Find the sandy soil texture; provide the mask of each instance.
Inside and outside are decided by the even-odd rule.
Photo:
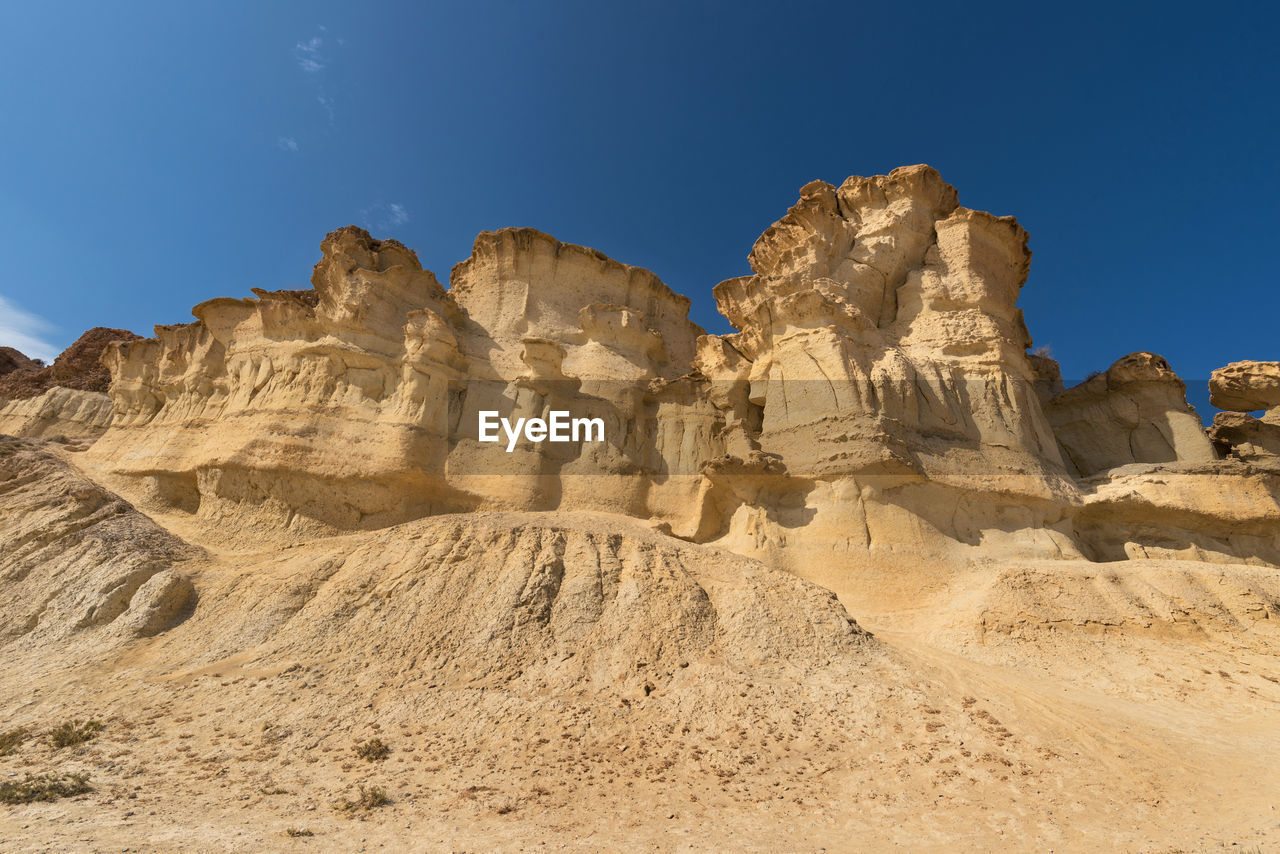
[[[4,851],[939,850],[1269,851],[1280,837],[1280,669],[1276,667],[1277,585],[1263,568],[1164,562],[920,566],[914,595],[909,569],[896,570],[893,584],[871,572],[823,588],[740,555],[662,535],[627,519],[595,514],[470,514],[436,517],[381,530],[284,544],[178,515],[145,515],[38,442],[9,443],[0,520],[4,660],[0,668],[1,731],[28,730],[0,759],[0,784],[36,775],[88,774],[89,792],[48,802],[0,805]],[[59,724],[94,720],[103,726],[82,743],[58,747]]]

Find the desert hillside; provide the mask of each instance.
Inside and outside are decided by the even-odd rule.
[[[835,185],[815,181],[750,250],[751,274],[715,285],[715,302],[737,332],[709,335],[689,319],[689,302],[650,272],[525,227],[482,233],[443,285],[409,248],[350,225],[325,236],[309,289],[213,297],[150,338],[94,328],[49,367],[0,347],[0,849],[21,851],[334,850],[1151,851],[1272,850],[1280,833],[1280,361],[1237,362],[1214,373],[1209,386],[1218,414],[1207,431],[1166,359],[1137,351],[1069,388],[1055,360],[1036,348],[1017,303],[1032,264],[1027,234],[1013,218],[967,209],[932,167],[912,166]],[[548,421],[558,411],[601,426],[565,441],[486,435],[486,419]]]

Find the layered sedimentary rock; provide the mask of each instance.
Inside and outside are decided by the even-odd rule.
[[[1011,529],[1024,532],[1016,548],[1043,554],[1076,554],[1065,513],[1076,502],[1052,433],[1041,412],[1026,351],[1031,342],[1016,302],[1030,262],[1025,233],[1014,220],[959,207],[955,191],[928,167],[918,165],[873,178],[850,177],[840,188],[818,181],[805,186],[798,204],[758,240],[749,258],[755,275],[723,282],[714,289],[719,309],[741,332],[705,343],[697,366],[713,383],[742,388],[725,411],[746,465],[714,463],[708,474],[715,487],[704,534],[718,527],[739,549],[769,555],[794,568],[856,559],[855,554],[927,555],[1004,539]],[[785,467],[787,477],[760,478],[770,466]],[[787,530],[803,526],[808,534],[799,538]]]
[[[30,359],[12,348],[0,348],[0,434],[29,437],[97,437],[107,429],[111,421],[112,404],[106,393],[111,376],[102,359],[104,350],[112,342],[139,339],[133,332],[97,327],[86,332],[48,366]]]
[[[10,400],[0,400],[0,434],[24,437],[52,438],[61,437],[98,437],[110,426],[113,409],[111,399],[104,393],[54,387],[37,396]]]
[[[0,361],[8,361],[16,367],[7,371],[0,369],[0,399],[22,399],[37,396],[51,388],[58,387],[102,393],[107,391],[111,378],[107,368],[102,362],[103,351],[113,342],[139,339],[137,335],[126,330],[96,327],[87,331],[75,342],[60,354],[50,366],[42,366],[30,360],[21,361],[17,359],[23,355],[13,350],[8,359],[0,357]]]
[[[1075,524],[1084,553],[1092,559],[1102,561],[1133,559],[1183,559],[1214,563],[1243,563],[1280,566],[1280,482],[1276,472],[1230,460],[1220,461],[1132,465],[1113,470],[1108,477],[1092,478],[1083,488],[1083,506],[1077,513]]]
[[[770,851],[880,845],[1081,850],[1191,846],[1209,836],[1260,842],[1274,822],[1280,607],[1280,472],[1254,434],[1269,421],[1227,412],[1209,448],[1180,382],[1162,358],[1138,353],[1069,391],[1048,352],[1033,352],[1015,302],[1027,274],[1026,236],[1012,220],[966,210],[932,170],[915,166],[885,176],[814,185],[751,252],[753,273],[715,289],[737,333],[705,336],[687,317],[688,304],[649,273],[524,228],[482,234],[446,290],[407,248],[348,227],[326,237],[311,288],[199,304],[195,321],[108,349],[111,425],[96,443],[0,438],[0,693],[9,776],[85,770],[100,796],[8,807],[7,847],[66,850],[87,842],[129,849],[149,833],[177,848],[281,847],[282,833],[337,848],[414,838],[475,838],[484,849],[545,841],[613,849],[714,825]],[[526,419],[556,410],[602,419],[604,440],[482,442],[479,413]],[[10,404],[27,425],[98,421],[107,409],[94,392],[56,388]],[[1265,368],[1233,371],[1232,405],[1269,404]],[[60,751],[49,737],[74,717],[106,724],[92,744]],[[150,820],[101,821],[119,793],[138,791]],[[387,810],[355,810],[350,787],[392,798]],[[389,762],[354,762],[376,734]]]
[[[1036,392],[1042,405],[1066,389],[1061,373],[1060,364],[1045,352],[1038,351],[1028,354],[1028,361],[1033,371],[1033,381]]]
[[[1071,471],[1081,479],[1082,506],[1075,515],[1074,529],[1083,552],[1094,560],[1155,559],[1186,559],[1204,562],[1280,564],[1280,516],[1273,475],[1230,461],[1223,462],[1194,408],[1186,401],[1185,386],[1162,357],[1141,351],[1119,359],[1108,370],[1045,399],[1044,408]]]
[[[458,440],[450,455],[451,481],[489,503],[526,509],[589,508],[671,520],[695,500],[699,468],[706,448],[719,448],[717,415],[688,375],[702,329],[688,319],[689,299],[673,292],[648,270],[619,263],[594,250],[566,244],[533,229],[507,229],[478,236],[471,257],[453,268],[449,290],[466,319],[457,340],[468,367],[463,400],[455,419]],[[539,417],[554,409],[604,421],[605,443],[579,445],[523,445],[509,456],[474,440],[480,410],[496,411],[506,418]]]
[[[809,474],[871,472],[942,474],[975,469],[951,455],[960,447],[981,453],[984,472],[1039,470],[1041,462],[1059,464],[1056,445],[1031,392],[1033,373],[1024,353],[1030,340],[1015,302],[1029,265],[1025,232],[1012,220],[958,207],[954,191],[929,167],[911,167],[877,178],[851,178],[839,189],[820,181],[803,188],[801,201],[758,240],[749,258],[756,275],[723,282],[714,289],[720,310],[741,332],[723,340],[742,357],[735,367],[751,387],[747,402],[763,408],[759,437],[764,447],[796,439],[785,454]],[[722,367],[701,361],[699,368],[716,380],[726,376]]]
[[[354,227],[327,236],[310,291],[255,291],[255,299],[214,299],[195,306],[196,323],[156,328],[156,338],[120,344],[104,357],[113,374],[114,426],[92,451],[112,460],[119,473],[140,480],[151,497],[164,503],[216,515],[231,508],[259,514],[274,521],[313,520],[345,529],[397,521],[406,516],[456,508],[440,483],[441,437],[446,431],[448,381],[440,378],[454,351],[443,316],[457,315],[451,299],[411,251],[393,241],[375,241]],[[436,360],[440,365],[435,384],[417,379],[417,368]]]
[[[647,473],[667,465],[649,435],[660,392],[688,371],[699,329],[687,319],[688,303],[651,274],[525,228],[481,235],[472,258],[455,269],[453,290],[447,292],[406,247],[350,227],[327,236],[308,291],[256,292],[256,299],[215,299],[195,307],[195,324],[157,328],[157,338],[124,344],[106,355],[114,376],[115,427],[93,451],[122,474],[141,479],[155,500],[215,515],[229,510],[262,513],[295,526],[374,527],[424,515],[482,507],[543,510],[585,505],[643,516],[662,514],[649,506]],[[509,418],[540,416],[552,407],[606,420],[608,441],[592,447],[524,446],[515,454],[477,439],[478,412],[489,409]]]
[[[0,572],[5,594],[0,600],[0,640],[12,653],[14,644],[34,650],[75,639],[91,644],[96,651],[160,632],[179,620],[194,598],[193,588],[182,566],[199,552],[163,530],[123,501],[28,442],[0,436],[0,496],[5,512],[0,514],[0,539],[7,547],[0,551]]]
[[[1184,461],[1201,462],[1217,459],[1199,417],[1186,400],[1185,386],[1162,357],[1140,351],[1121,358],[1106,371],[1052,397],[1045,403],[1045,412],[1073,470],[1083,477],[1127,464]]]
[[[757,241],[749,257],[753,273],[715,286],[716,303],[738,332],[708,336],[688,318],[689,302],[647,271],[526,228],[483,233],[445,289],[406,247],[349,227],[327,236],[308,291],[255,291],[254,299],[213,299],[194,308],[196,323],[156,328],[156,338],[116,344],[103,356],[112,376],[113,426],[89,453],[92,463],[136,486],[139,499],[198,514],[231,530],[266,520],[300,532],[374,528],[430,514],[480,509],[612,512],[641,518],[687,540],[713,541],[812,575],[817,568],[988,552],[1113,560],[1194,545],[1218,555],[1274,559],[1266,526],[1280,517],[1272,492],[1248,480],[1245,519],[1196,541],[1193,493],[1213,477],[1258,478],[1253,470],[1225,468],[1186,401],[1184,386],[1159,356],[1135,353],[1083,385],[1065,391],[1054,360],[1036,353],[1016,302],[1031,263],[1026,234],[1013,219],[966,209],[934,170],[916,165],[882,176],[807,184],[798,203]],[[604,423],[604,441],[481,442],[481,411],[516,421],[559,410]],[[1141,482],[1116,490],[1107,485],[1165,470],[1188,479],[1170,509]],[[1116,529],[1125,513],[1158,521]]]

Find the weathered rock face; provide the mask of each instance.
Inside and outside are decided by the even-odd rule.
[[[506,369],[526,370],[520,355],[524,339],[550,339],[567,349],[562,368],[572,376],[629,380],[674,379],[688,373],[702,329],[688,319],[689,298],[673,293],[653,272],[614,261],[598,251],[566,244],[532,228],[510,228],[477,236],[471,257],[455,266],[450,277],[451,296],[483,333],[481,340],[495,343],[502,349],[486,359],[498,375]]]
[[[1066,389],[1058,362],[1047,355],[1037,352],[1027,354],[1028,361],[1033,371],[1033,381],[1037,395],[1042,405]]]
[[[850,178],[839,189],[819,181],[804,187],[800,203],[758,240],[750,259],[756,275],[721,283],[715,290],[719,308],[741,331],[723,341],[741,356],[733,366],[750,384],[749,403],[764,410],[756,440],[764,451],[784,454],[790,470],[807,474],[1037,472],[1060,463],[1056,443],[1036,404],[1026,349],[1031,342],[1015,302],[1030,265],[1025,233],[1014,220],[958,207],[955,191],[927,166],[900,168],[886,177]],[[716,380],[727,377],[722,365],[700,361],[699,370]]]
[[[641,518],[688,540],[716,542],[810,576],[866,565],[991,553],[1114,560],[1171,552],[1275,560],[1267,525],[1280,516],[1264,474],[1220,463],[1169,365],[1152,354],[1133,354],[1094,379],[1065,392],[1056,362],[1035,353],[1016,301],[1029,272],[1027,236],[1014,220],[959,207],[955,191],[929,167],[916,165],[882,176],[806,185],[796,206],[758,240],[750,255],[753,275],[722,282],[713,293],[738,333],[708,336],[687,318],[689,303],[651,273],[527,228],[482,233],[446,290],[406,247],[349,226],[327,236],[308,291],[254,291],[255,299],[213,299],[194,308],[196,323],[156,329],[156,338],[117,344],[103,356],[112,373],[113,425],[87,455],[90,463],[135,485],[131,495],[247,530],[260,522],[302,533],[380,527],[420,516],[477,509],[610,512]],[[482,410],[512,420],[545,415],[553,409],[604,422],[605,441],[560,444],[479,440]],[[1252,494],[1245,520],[1200,537],[1194,495],[1214,478],[1236,478]],[[1151,491],[1136,464],[1150,464],[1183,478],[1170,506]]]
[[[0,376],[19,370],[38,370],[42,365],[14,348],[10,347],[0,347]]]
[[[125,330],[98,327],[87,331],[49,366],[31,360],[12,348],[0,348],[0,434],[28,437],[98,437],[107,429],[111,420],[113,403],[105,393],[110,383],[110,373],[101,358],[106,347],[116,341],[137,340],[139,336]]]
[[[1280,417],[1261,419],[1239,412],[1225,412],[1216,414],[1209,436],[1215,447],[1223,456],[1230,455],[1243,460],[1280,466]]]
[[[102,650],[160,632],[180,620],[195,594],[182,566],[199,552],[166,532],[124,502],[28,442],[0,436],[0,497],[6,512],[0,515],[0,538],[7,546],[0,554],[0,576],[5,582],[5,596],[0,598],[0,642],[34,648],[68,642],[73,636]]]
[[[1068,466],[1081,479],[1081,506],[1073,516],[1077,543],[1085,555],[1097,561],[1178,559],[1212,563],[1280,564],[1280,516],[1274,475],[1232,461],[1220,461],[1220,452],[1205,434],[1200,418],[1186,400],[1185,386],[1162,357],[1141,352],[1122,357],[1109,370],[1073,387],[1044,398],[1044,410],[1063,449]]]
[[[1180,559],[1211,563],[1280,566],[1280,507],[1277,503],[1277,472],[1229,460],[1130,465],[1114,470],[1106,477],[1095,477],[1085,484],[1082,508],[1077,512],[1075,525],[1083,552],[1095,561]]]
[[[453,348],[442,317],[458,313],[432,273],[423,270],[413,253],[394,241],[376,241],[354,226],[330,234],[322,244],[323,257],[313,272],[313,291],[254,291],[256,299],[213,299],[195,307],[196,323],[156,328],[156,338],[120,344],[103,357],[113,373],[114,426],[93,450],[122,474],[140,479],[153,499],[214,516],[236,509],[279,521],[321,522],[341,529],[390,523],[410,514],[456,509],[439,477],[449,381],[419,381],[417,369],[435,358],[446,368]]]
[[[455,441],[450,453],[451,482],[490,505],[522,509],[591,508],[676,522],[694,501],[705,450],[719,448],[717,412],[701,398],[696,382],[687,378],[702,329],[688,319],[689,299],[673,292],[650,271],[619,263],[596,251],[562,243],[534,229],[507,229],[478,236],[471,257],[453,268],[450,292],[466,320],[456,334],[467,368],[465,387],[455,418]],[[506,418],[539,417],[554,409],[604,421],[605,444],[523,446],[512,456],[476,441],[479,411],[496,411]]]
[[[99,437],[110,425],[113,411],[111,399],[105,393],[53,387],[38,396],[5,401],[0,399],[0,433],[14,436],[44,438],[67,437]]]
[[[755,275],[723,282],[714,289],[720,310],[741,332],[703,341],[696,367],[724,392],[713,398],[725,413],[732,459],[709,468],[711,502],[700,535],[720,534],[736,548],[793,567],[820,566],[842,561],[940,555],[1024,532],[1017,547],[1038,554],[1076,554],[1067,513],[1077,500],[1035,392],[1035,371],[1024,352],[1031,343],[1015,301],[1029,269],[1026,235],[1014,220],[958,207],[955,191],[927,166],[915,166],[874,178],[851,177],[840,188],[818,181],[806,186],[797,205],[758,240],[750,256]]]
[[[416,794],[357,823],[325,821],[327,848],[365,841],[367,829],[401,847],[408,818],[423,837],[547,838],[617,850],[701,824],[725,828],[771,850],[841,848],[857,837],[919,847],[920,839],[983,850],[1150,848],[1154,832],[1167,849],[1272,825],[1280,685],[1272,682],[1280,637],[1280,477],[1259,418],[1228,412],[1213,434],[1228,458],[1216,459],[1170,367],[1151,353],[1125,357],[1102,376],[1067,391],[1048,353],[1034,354],[1015,304],[1030,254],[1014,221],[964,209],[933,170],[916,166],[885,176],[814,185],[752,251],[753,274],[715,289],[737,333],[707,336],[687,319],[688,304],[649,273],[526,229],[482,234],[446,290],[406,247],[348,227],[327,236],[309,289],[202,302],[193,321],[110,347],[111,395],[62,387],[0,405],[0,428],[47,436],[73,422],[108,430],[94,443],[0,438],[0,696],[12,770],[57,774],[91,764],[98,792],[182,790],[178,798],[149,798],[151,819],[100,832],[102,797],[15,808],[7,849],[129,848],[152,828],[178,848],[279,847],[283,810],[340,795],[353,782],[351,742],[378,732],[392,746],[387,781]],[[480,442],[480,411],[516,419],[562,409],[606,423],[604,442]],[[39,736],[72,717],[108,722],[98,741],[77,751],[51,751]],[[241,799],[297,777],[298,757],[308,760],[293,796]],[[30,823],[22,815],[55,809],[63,821]],[[194,811],[209,817],[174,835]]]
[[[137,335],[126,330],[97,327],[87,331],[74,343],[60,354],[51,366],[43,367],[30,360],[20,364],[18,357],[26,358],[16,351],[12,351],[7,359],[0,355],[0,363],[7,361],[16,364],[16,368],[7,371],[0,367],[0,399],[21,399],[35,397],[54,387],[105,393],[112,378],[100,359],[106,347],[113,342],[139,339]]]
[[[1197,413],[1186,401],[1185,386],[1162,357],[1141,351],[1119,359],[1108,370],[1050,398],[1045,404],[1046,414],[1073,470],[1083,477],[1131,463],[1197,462],[1217,459]]]
[[[1280,409],[1280,362],[1245,361],[1230,364],[1213,372],[1210,379],[1211,404],[1221,409],[1238,412]]]
[[[1234,363],[1213,372],[1210,382],[1211,402],[1216,406],[1230,411],[1217,414],[1208,435],[1220,453],[1244,460],[1280,468],[1280,362],[1249,362]],[[1246,413],[1264,410],[1260,419]]]
[[[648,472],[666,466],[650,428],[661,401],[691,398],[678,376],[688,370],[699,329],[686,318],[688,303],[651,274],[527,229],[481,235],[472,258],[457,267],[448,293],[406,248],[349,226],[326,237],[310,291],[255,292],[256,299],[216,299],[195,307],[195,324],[157,328],[157,338],[117,346],[105,357],[114,375],[115,427],[92,452],[120,473],[142,479],[153,499],[215,516],[230,512],[264,514],[300,529],[376,527],[424,515],[484,507],[546,510],[581,504],[649,517]],[[517,454],[478,440],[478,412],[492,409],[507,418],[541,416],[551,407],[606,420],[609,441],[595,447],[523,446]],[[710,422],[699,426],[705,441],[713,442]],[[715,410],[707,403],[701,420],[711,422]],[[696,463],[675,461],[696,474]]]

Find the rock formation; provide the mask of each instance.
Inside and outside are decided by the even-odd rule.
[[[1162,357],[1142,352],[1124,356],[1103,373],[1051,397],[1045,404],[1045,412],[1074,472],[1085,477],[1133,463],[1161,463],[1179,461],[1210,461],[1216,458],[1198,415],[1186,401],[1185,386]]]
[[[1217,414],[1209,434],[1215,446],[1224,455],[1280,468],[1280,362],[1250,362],[1236,362],[1213,372],[1210,382],[1211,404],[1228,411]],[[1248,414],[1259,410],[1263,412],[1260,418]]]
[[[29,358],[15,348],[0,345],[0,377],[15,371],[34,371],[43,366],[35,360]]]
[[[806,185],[796,206],[758,240],[749,257],[754,274],[715,286],[717,305],[739,332],[708,336],[687,318],[689,303],[650,273],[526,228],[483,233],[444,289],[408,248],[349,226],[326,237],[309,291],[256,291],[251,299],[214,299],[196,306],[194,324],[156,328],[156,338],[113,344],[103,357],[114,377],[112,426],[90,451],[92,461],[140,486],[142,498],[235,526],[270,520],[300,534],[377,527],[432,514],[483,509],[612,512],[647,520],[689,540],[717,542],[803,573],[814,567],[1004,550],[1036,557],[1133,558],[1178,542],[1226,557],[1276,560],[1280,542],[1255,531],[1242,554],[1219,536],[1207,545],[1187,526],[1114,529],[1107,514],[1137,493],[1077,482],[1138,464],[1203,465],[1202,474],[1250,479],[1258,474],[1222,469],[1178,378],[1158,355],[1132,354],[1080,386],[1064,391],[1055,362],[1035,353],[1016,301],[1031,263],[1026,234],[1013,219],[966,209],[934,169],[916,165],[882,176]],[[540,418],[555,409],[604,421],[606,442],[505,446],[478,441],[479,412]],[[1280,511],[1263,491],[1248,518],[1264,528]]]
[[[123,335],[101,351],[108,392],[79,343],[47,370],[1,352],[0,433],[0,465],[0,706],[18,729],[73,715],[109,720],[100,745],[66,753],[0,728],[13,770],[92,769],[98,794],[60,806],[67,822],[0,812],[4,838],[18,848],[65,851],[91,839],[103,847],[274,848],[305,814],[330,848],[403,847],[406,823],[420,839],[515,850],[542,841],[610,849],[669,844],[681,817],[772,850],[955,844],[954,825],[973,849],[1188,848],[1220,836],[1255,843],[1274,823],[1280,605],[1280,363],[1237,363],[1214,374],[1213,402],[1227,408],[1207,435],[1168,362],[1137,352],[1070,389],[1047,351],[1035,351],[1016,300],[1029,275],[1027,235],[1013,219],[967,209],[934,169],[913,165],[882,176],[806,184],[796,205],[754,243],[748,274],[712,290],[735,333],[710,336],[688,318],[689,303],[651,273],[527,228],[482,233],[445,288],[406,246],[348,226],[325,236],[309,288],[203,301],[190,323],[157,327],[153,339]],[[481,412],[518,422],[560,411],[602,423],[602,439],[482,441]],[[379,779],[393,792],[389,811],[352,831],[338,791]],[[351,741],[377,735],[392,745],[391,762],[354,763]],[[124,792],[148,810],[102,820]]]
[[[1220,453],[1241,459],[1273,466],[1280,465],[1280,417],[1273,415],[1268,418],[1260,419],[1241,412],[1224,412],[1216,414],[1209,436]]]
[[[170,626],[193,600],[192,584],[178,567],[199,553],[158,527],[123,501],[30,444],[0,436],[0,500],[6,512],[0,515],[0,540],[7,544],[0,556],[0,577],[6,582],[0,600],[0,645],[18,641],[29,650],[67,642],[91,645],[96,654],[102,650],[157,633]]]
[[[110,383],[110,375],[101,358],[105,349],[112,342],[139,339],[136,334],[123,330],[97,327],[88,331],[57,357],[52,365],[46,366],[29,359],[11,348],[0,348],[0,433],[32,437],[98,437],[109,426],[113,406],[105,393]]]
[[[1280,362],[1261,362],[1252,361],[1234,363],[1213,372],[1210,381],[1211,403],[1221,409],[1238,412],[1249,412],[1259,410],[1274,410],[1280,407]]]
[[[122,344],[105,355],[113,373],[114,426],[93,451],[124,475],[141,479],[157,500],[206,512],[265,512],[294,526],[376,527],[419,516],[482,507],[541,510],[588,504],[648,516],[646,469],[670,467],[650,437],[653,413],[689,367],[699,329],[687,320],[688,299],[674,294],[651,274],[525,228],[480,236],[472,258],[456,268],[454,290],[446,292],[408,249],[351,227],[327,236],[310,292],[256,292],[256,299],[215,299],[195,307],[197,323],[156,329],[157,338]],[[477,414],[481,409],[528,415],[544,413],[552,405],[608,420],[606,446],[566,451],[523,448],[515,455],[477,441]],[[613,477],[613,489],[598,489],[592,476]],[[560,469],[576,465],[582,477],[562,477]],[[696,473],[696,460],[674,462]]]
[[[8,359],[0,353],[0,365],[8,361],[16,367],[6,371],[0,367],[0,399],[22,399],[34,397],[53,387],[57,387],[102,393],[107,391],[111,378],[106,366],[102,362],[103,351],[113,342],[139,339],[137,335],[126,330],[96,327],[86,332],[56,358],[51,366],[40,366],[10,348]]]
[[[111,399],[104,393],[78,390],[56,386],[34,397],[5,400],[0,399],[0,433],[22,437],[55,438],[87,437],[92,438],[99,436],[110,426],[113,411]]]

